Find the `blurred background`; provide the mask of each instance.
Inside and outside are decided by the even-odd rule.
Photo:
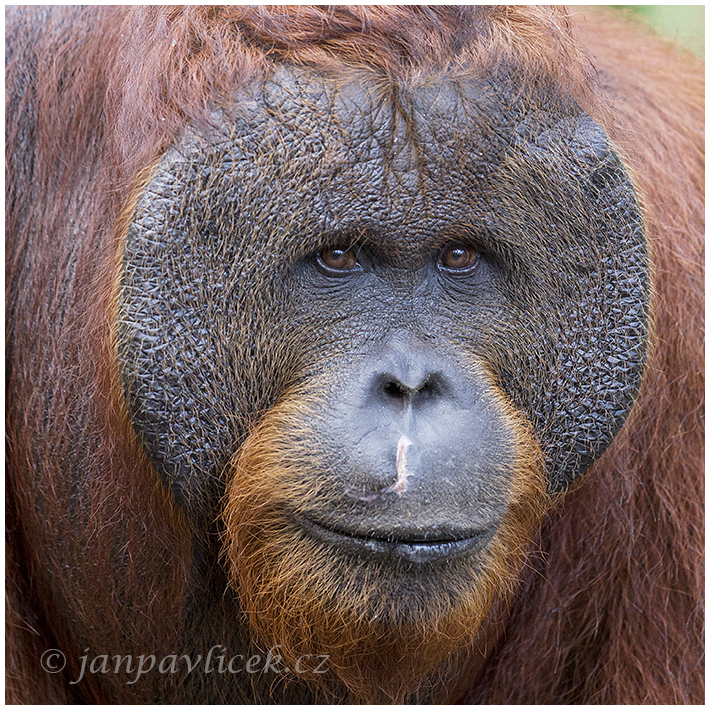
[[[673,40],[703,59],[705,46],[705,5],[617,5],[612,6],[635,17],[649,24],[659,35]]]

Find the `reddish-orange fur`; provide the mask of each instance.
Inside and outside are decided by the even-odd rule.
[[[192,553],[191,528],[147,462],[131,429],[119,390],[113,344],[116,283],[127,210],[146,170],[189,121],[205,121],[210,103],[228,100],[235,88],[274,59],[322,66],[341,61],[379,66],[394,82],[407,82],[412,73],[443,70],[458,42],[473,42],[470,71],[483,72],[502,56],[533,75],[543,70],[557,78],[606,129],[624,153],[642,197],[654,269],[654,350],[633,416],[610,450],[550,517],[523,584],[509,606],[503,606],[482,651],[462,673],[451,694],[482,702],[686,703],[703,701],[702,631],[702,397],[703,75],[697,63],[607,16],[577,30],[593,64],[573,37],[575,24],[560,10],[535,7],[481,9],[476,26],[456,8],[165,8],[96,8],[72,11],[75,19],[33,35],[8,58],[7,305],[8,337],[8,576],[7,693],[9,702],[170,700],[171,689],[126,684],[121,675],[95,675],[80,687],[66,684],[78,676],[77,660],[87,647],[95,654],[171,653],[180,647],[180,619]],[[64,650],[70,663],[65,674],[48,675],[38,666],[41,653],[52,646]],[[36,56],[35,79],[26,78]],[[603,74],[594,82],[592,65]]]

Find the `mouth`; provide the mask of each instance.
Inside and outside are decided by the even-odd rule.
[[[372,556],[381,558],[398,559],[408,563],[423,564],[447,560],[480,551],[493,536],[494,530],[490,528],[472,531],[457,531],[442,527],[425,532],[420,531],[374,532],[368,535],[327,524],[320,523],[302,516],[293,516],[294,520],[307,535],[320,541],[337,546],[340,550],[360,556]]]

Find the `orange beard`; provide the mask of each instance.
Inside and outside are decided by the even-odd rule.
[[[511,479],[509,505],[499,528],[483,551],[434,564],[413,564],[397,559],[391,561],[348,554],[309,536],[288,515],[332,507],[335,495],[329,491],[323,464],[308,423],[318,420],[309,413],[316,405],[314,399],[296,392],[274,407],[252,432],[233,461],[225,502],[225,547],[230,583],[238,594],[258,642],[267,649],[277,645],[286,666],[293,671],[299,658],[301,669],[317,666],[316,655],[328,655],[327,674],[304,673],[301,678],[328,697],[341,681],[356,702],[401,701],[433,678],[445,674],[458,653],[472,641],[497,596],[506,595],[513,585],[543,511],[545,483],[540,464],[540,452],[520,419],[507,408],[517,446],[518,462]]]

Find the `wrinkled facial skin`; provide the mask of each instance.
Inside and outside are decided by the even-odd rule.
[[[562,491],[603,452],[621,426],[636,396],[647,349],[648,266],[642,222],[630,181],[603,131],[573,101],[556,97],[552,87],[522,94],[505,75],[489,82],[442,80],[396,93],[371,76],[323,77],[283,66],[216,118],[216,126],[190,130],[161,160],[140,197],[126,239],[120,290],[118,349],[123,386],[132,421],[153,464],[187,512],[211,511],[224,491],[224,469],[257,419],[293,388],[320,379],[319,408],[293,426],[305,429],[324,469],[311,475],[324,498],[299,508],[305,533],[360,555],[392,556],[421,565],[485,547],[505,512],[518,459],[519,422],[512,424],[512,410],[528,423],[542,454],[549,491]],[[442,254],[454,242],[477,256],[467,270],[447,269]],[[329,270],[318,257],[330,249],[352,250],[353,268]]]

